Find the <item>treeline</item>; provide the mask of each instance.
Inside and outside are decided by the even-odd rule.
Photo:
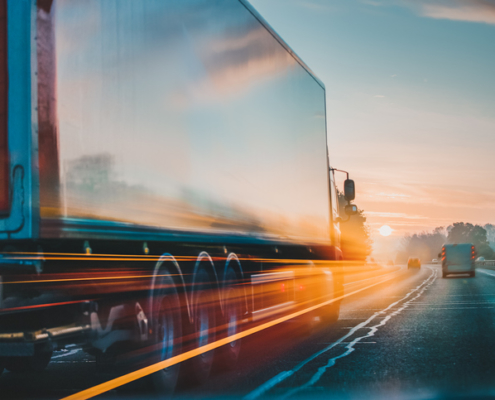
[[[351,216],[349,221],[340,224],[341,234],[341,249],[345,260],[361,261],[365,261],[367,257],[371,254],[372,248],[372,242],[369,228],[366,222],[366,218],[364,215],[363,210],[358,209],[358,214]],[[345,220],[348,218],[344,211],[347,201],[342,193],[338,192],[339,207],[340,213],[340,217]]]
[[[401,245],[401,249],[397,254],[396,263],[406,263],[409,257],[418,257],[424,261],[428,261],[440,258],[441,248],[443,244],[471,243],[476,246],[477,257],[483,257],[488,260],[495,260],[495,225],[487,224],[483,226],[460,222],[446,227],[437,227],[433,231],[416,234],[405,237]]]

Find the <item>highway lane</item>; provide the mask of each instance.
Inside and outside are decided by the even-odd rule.
[[[322,396],[331,393],[337,397],[385,396],[404,397],[434,397],[438,394],[464,393],[470,395],[495,391],[495,271],[478,272],[477,278],[457,277],[442,279],[439,266],[425,266],[418,271],[402,269],[387,275],[392,279],[345,299],[342,305],[341,319],[333,326],[323,327],[316,321],[310,329],[302,329],[299,323],[285,323],[258,333],[244,340],[241,364],[235,371],[224,371],[219,368],[208,382],[201,386],[192,386],[186,382],[181,385],[176,396],[182,398],[230,396],[252,400],[269,396],[283,397]],[[20,375],[5,373],[0,379],[1,398],[60,398],[113,378],[117,372],[97,372],[93,358],[74,348],[64,352],[58,352],[46,371],[40,375]],[[103,398],[129,397],[134,398],[155,397],[140,381],[99,396]],[[350,291],[384,280],[385,276],[375,277],[377,272],[352,277],[357,283],[346,282],[346,290]]]

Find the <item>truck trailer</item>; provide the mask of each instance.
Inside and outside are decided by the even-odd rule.
[[[157,362],[236,334],[251,326],[291,312],[318,305],[311,313],[327,323],[337,319],[343,291],[337,192],[327,153],[325,86],[246,0],[0,0],[0,371],[43,370],[55,350],[78,344],[102,365],[122,357],[138,366]],[[237,341],[153,374],[153,383],[164,392],[173,390],[180,372],[200,381],[207,379],[215,361],[234,368],[242,343]],[[354,183],[348,179],[345,184],[347,201],[354,200]],[[355,205],[348,205],[348,214],[355,212]]]

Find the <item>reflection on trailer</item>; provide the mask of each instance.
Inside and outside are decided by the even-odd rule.
[[[124,361],[138,367],[161,361],[240,333],[257,324],[318,305],[312,313],[328,323],[339,317],[338,294],[342,292],[340,237],[336,190],[327,155],[325,87],[245,0],[191,1],[120,0],[115,2],[0,0],[0,41],[0,73],[10,84],[0,86],[0,158],[0,275],[0,371],[42,370],[49,363],[52,352],[69,344],[79,344],[99,362]],[[180,373],[200,381],[207,378],[215,361],[233,368],[238,359],[242,340],[231,340],[230,344],[153,374],[153,382],[162,392],[172,391]],[[345,184],[347,201],[354,200],[354,184],[349,179]],[[349,215],[357,211],[354,205],[348,205]]]

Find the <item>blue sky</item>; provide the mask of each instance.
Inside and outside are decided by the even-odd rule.
[[[495,0],[250,0],[252,4],[326,85],[329,146],[331,162],[335,167],[349,170],[356,181],[358,192],[356,203],[367,212],[377,249],[383,241],[377,234],[377,228],[386,223],[393,227],[395,237],[460,221],[476,223],[495,223],[495,6]]]

